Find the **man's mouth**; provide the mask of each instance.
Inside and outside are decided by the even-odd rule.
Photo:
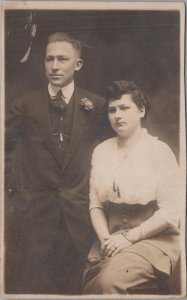
[[[62,77],[62,75],[56,74],[51,74],[48,76],[57,78]]]

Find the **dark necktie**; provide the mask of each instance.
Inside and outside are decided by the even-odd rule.
[[[61,89],[60,89],[57,94],[56,97],[50,99],[50,103],[51,105],[56,111],[61,113],[64,112],[67,106],[67,104],[64,100],[64,97]]]

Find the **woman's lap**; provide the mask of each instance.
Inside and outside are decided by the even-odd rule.
[[[147,260],[138,254],[125,251],[120,253],[115,256],[108,259],[102,261],[96,265],[88,268],[85,273],[85,279],[84,294],[128,294],[129,289],[137,289],[150,288],[154,285],[155,287],[156,278],[154,268]]]

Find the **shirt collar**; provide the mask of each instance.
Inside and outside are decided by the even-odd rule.
[[[66,86],[62,88],[61,89],[64,96],[64,101],[68,104],[70,99],[71,99],[72,96],[74,91],[74,81],[71,82],[71,83]],[[48,86],[48,90],[49,94],[51,97],[55,97],[59,90],[60,90],[59,87],[54,86],[49,83]]]

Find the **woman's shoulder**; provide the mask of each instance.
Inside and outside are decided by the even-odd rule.
[[[110,138],[97,145],[94,150],[95,151],[100,151],[101,149],[105,149],[111,146],[116,145],[117,138],[115,137],[111,137],[113,138]]]
[[[108,139],[99,144],[95,147],[94,152],[93,151],[94,156],[99,155],[105,155],[114,151],[116,145],[117,139],[118,138],[114,137],[109,139]]]
[[[172,153],[172,151],[169,145],[165,142],[161,140],[158,137],[154,136],[150,135],[152,134],[147,134],[147,141],[154,147],[156,151],[166,152],[170,151],[169,152],[171,151]]]
[[[150,155],[151,153],[156,155],[157,159],[159,158],[162,160],[166,159],[167,161],[170,160],[176,160],[175,154],[174,153],[170,146],[165,142],[161,140],[157,137],[153,136],[149,134],[147,134],[146,142],[150,152],[151,149]]]

